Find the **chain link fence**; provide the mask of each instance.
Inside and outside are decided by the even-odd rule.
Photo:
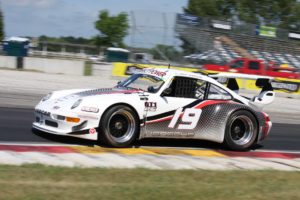
[[[204,17],[199,17],[186,14],[165,13],[145,11],[134,11],[130,13],[130,34],[126,41],[129,46],[133,47],[133,51],[141,51],[143,47],[153,49],[150,53],[155,54],[154,58],[164,60],[167,62],[180,64],[185,63],[201,64],[214,62],[219,63],[225,63],[235,58],[241,57],[245,57],[275,62],[279,64],[288,64],[295,67],[300,67],[300,51],[299,42],[300,34],[287,30],[274,27],[260,26],[253,24],[244,23],[240,21],[226,21],[219,19]],[[290,37],[292,33],[296,37]],[[167,45],[167,49],[162,47]]]
[[[214,18],[200,17],[184,14],[168,13],[152,11],[132,11],[128,13],[130,28],[128,31],[128,35],[125,39],[125,43],[132,54],[140,53],[149,54],[151,58],[148,62],[163,64],[170,64],[185,65],[190,64],[194,65],[208,63],[226,63],[233,59],[240,57],[244,57],[275,62],[279,64],[287,64],[296,67],[300,67],[300,33],[292,32],[288,30],[272,27],[244,23],[237,20],[233,21],[225,21],[221,19]],[[39,43],[39,45],[37,49],[42,56],[45,51],[61,52],[61,54],[72,53],[82,57],[84,55],[102,55],[107,47],[99,47],[91,45],[83,45],[47,43]]]

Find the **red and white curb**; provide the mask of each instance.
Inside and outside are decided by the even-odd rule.
[[[113,168],[138,168],[161,169],[193,169],[216,170],[273,170],[296,171],[300,171],[300,152],[259,152],[255,151],[249,152],[238,152],[211,150],[204,149],[172,148],[151,148],[147,147],[139,148],[125,148],[120,149],[96,147],[74,146],[44,145],[32,144],[30,145],[0,144],[0,164],[7,165],[41,164],[51,166],[73,167],[92,168],[90,167]]]

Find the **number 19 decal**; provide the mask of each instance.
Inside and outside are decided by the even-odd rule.
[[[196,127],[201,115],[202,111],[203,110],[199,109],[188,108],[184,110],[181,121],[182,123],[179,124],[178,129],[193,129]],[[178,108],[175,113],[168,127],[169,128],[174,128],[180,117],[182,112],[183,108]]]

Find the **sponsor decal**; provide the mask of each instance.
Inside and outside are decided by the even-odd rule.
[[[131,75],[137,73],[144,73],[154,75],[161,77],[164,77],[166,74],[166,72],[164,72],[154,69],[146,69],[142,67],[129,65],[130,66],[127,66],[125,73],[125,75]]]
[[[282,90],[290,92],[297,92],[299,89],[299,85],[300,83],[295,82],[283,81],[276,80],[271,83],[273,88],[278,90]]]
[[[201,19],[197,16],[192,15],[188,14],[177,14],[176,23],[178,24],[189,25],[196,26],[200,25],[201,21]]]
[[[142,73],[143,72],[143,68],[141,67],[136,66],[132,65],[128,65],[125,72],[125,75],[131,75],[137,73]]]
[[[299,41],[300,37],[300,33],[292,32],[291,31],[288,35],[289,38],[294,39],[298,39]]]
[[[139,95],[140,99],[140,100],[144,101],[148,101],[148,96],[150,95],[146,95],[143,94]]]
[[[155,75],[160,77],[164,77],[166,74],[166,72],[164,72],[154,69],[143,69],[143,72],[148,74]]]
[[[97,120],[100,118],[96,116],[84,115],[78,115],[79,118],[90,119]]]
[[[158,136],[165,137],[191,137],[191,138],[196,134],[192,132],[150,132],[150,136],[151,135],[154,137],[160,137]]]
[[[145,102],[145,111],[156,111],[157,109],[157,102]]]
[[[96,129],[95,128],[91,128],[90,130],[89,128],[89,134],[95,134],[96,133]]]
[[[98,113],[99,112],[99,108],[93,107],[83,106],[81,109],[81,111],[89,112]]]
[[[136,69],[138,73],[140,71],[138,70],[142,70],[145,68],[153,68],[168,69],[169,67],[168,65],[164,65],[148,64],[141,64],[125,63],[115,62],[117,63],[112,63],[114,64],[114,68],[112,72],[112,75],[115,76],[125,76],[132,75]],[[175,66],[170,66],[171,69],[183,70],[186,71],[193,72],[197,72],[200,70],[197,68],[187,68]]]
[[[276,37],[276,33],[277,29],[275,27],[265,26],[257,26],[256,29],[256,34],[261,36],[272,37]]]
[[[231,30],[232,26],[231,28],[231,23],[229,22],[217,20],[212,20],[212,27],[214,28],[227,30]]]

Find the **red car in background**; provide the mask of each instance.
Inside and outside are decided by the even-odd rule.
[[[262,60],[258,60],[245,58],[239,58],[233,60],[226,65],[206,64],[204,65],[204,69],[213,71],[232,72],[250,74],[264,75],[273,77],[277,77],[293,79],[299,79],[300,75],[296,68],[291,67],[287,66],[281,67],[283,66],[276,66],[274,62],[267,62]]]

